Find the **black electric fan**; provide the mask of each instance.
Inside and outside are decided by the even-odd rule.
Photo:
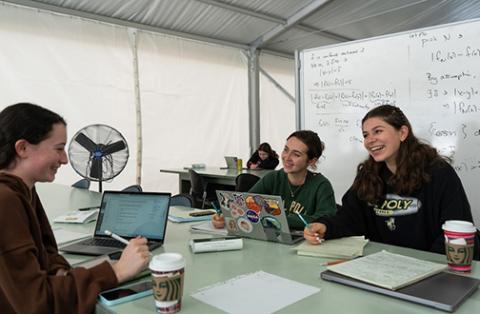
[[[74,170],[81,176],[90,180],[99,182],[99,192],[102,192],[102,181],[114,179],[125,167],[129,156],[127,143],[124,137],[115,129],[109,126],[101,124],[94,124],[85,127],[78,131],[73,137],[70,143],[68,151],[70,162]]]

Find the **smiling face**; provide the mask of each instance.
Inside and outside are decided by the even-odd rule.
[[[62,123],[56,123],[47,137],[37,144],[32,144],[25,140],[19,140],[16,145],[18,160],[18,165],[22,179],[29,185],[33,186],[37,182],[50,182],[54,180],[57,171],[60,166],[68,162],[67,156],[65,151],[66,139],[66,126]]]
[[[372,157],[377,162],[385,162],[390,170],[395,174],[396,168],[396,159],[401,143],[407,138],[409,130],[407,126],[403,126],[398,129],[389,124],[379,117],[373,117],[366,120],[365,121],[362,126],[362,130],[364,139],[364,146]]]
[[[306,173],[308,166],[316,163],[317,159],[315,158],[308,160],[308,149],[307,145],[295,137],[290,137],[287,142],[281,155],[283,166],[284,172],[288,174],[295,174],[304,172]]]

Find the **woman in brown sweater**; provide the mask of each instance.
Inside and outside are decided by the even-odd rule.
[[[53,234],[44,210],[35,190],[35,182],[50,182],[54,180],[57,169],[68,161],[64,148],[66,143],[66,124],[63,118],[50,110],[28,103],[20,103],[8,107],[0,112],[0,302],[0,313],[89,313],[94,310],[97,296],[100,291],[112,288],[120,283],[133,277],[147,266],[149,254],[145,238],[132,239],[124,250],[119,261],[113,265],[105,262],[89,269],[81,268],[72,268],[59,253]]]

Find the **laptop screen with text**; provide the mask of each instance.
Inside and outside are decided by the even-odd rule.
[[[170,196],[170,193],[151,193],[145,192],[141,193],[133,192],[123,192],[105,191],[99,213],[98,220],[95,232],[95,236],[105,236],[104,231],[109,230],[123,237],[129,238],[133,238],[139,235],[155,240],[163,240],[165,235]]]

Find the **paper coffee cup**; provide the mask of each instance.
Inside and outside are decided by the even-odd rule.
[[[474,240],[476,232],[476,228],[471,222],[455,220],[451,220],[445,222],[442,228],[444,230],[445,242],[445,250],[449,268],[454,271],[461,272],[470,272],[472,267],[471,266],[474,250]]]
[[[152,277],[152,282],[156,308],[158,313],[174,313],[180,311],[183,292],[184,277],[185,261],[182,255],[177,253],[163,253],[153,257],[149,265]]]

